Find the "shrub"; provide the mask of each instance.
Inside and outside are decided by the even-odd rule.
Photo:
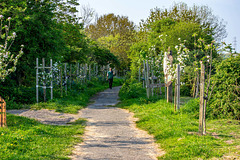
[[[192,99],[187,102],[182,109],[182,112],[185,113],[189,114],[190,115],[195,118],[198,118],[199,116],[199,102],[200,104],[199,98],[194,98],[196,99]]]
[[[143,97],[145,96],[145,90],[146,89],[142,88],[142,84],[140,83],[135,82],[137,81],[131,81],[129,80],[125,82],[122,87],[119,93],[119,95],[122,100],[125,99],[129,99]]]
[[[236,56],[238,57],[231,57],[221,62],[216,68],[216,73],[213,77],[213,79],[212,83],[216,85],[214,87],[212,96],[209,102],[209,109],[212,113],[211,117],[223,118],[227,118],[240,119],[240,87],[239,89],[240,81],[240,74],[239,76],[240,70],[240,55]]]

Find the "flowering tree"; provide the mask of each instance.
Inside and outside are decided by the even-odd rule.
[[[23,45],[21,45],[21,48],[18,54],[13,54],[9,51],[16,37],[16,33],[14,31],[10,36],[10,25],[11,17],[10,17],[7,19],[8,25],[3,26],[3,17],[4,16],[0,15],[1,26],[0,26],[0,65],[0,80],[2,81],[6,80],[5,79],[8,75],[16,70],[16,66],[19,59],[22,56],[23,52]],[[3,32],[4,30],[5,28],[5,32]],[[2,41],[3,43],[2,45],[1,43]]]

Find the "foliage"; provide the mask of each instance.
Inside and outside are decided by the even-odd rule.
[[[190,116],[196,119],[200,118],[199,117],[199,102],[200,104],[199,98],[194,98],[196,99],[192,99],[187,102],[182,109],[181,112],[189,114]]]
[[[141,26],[146,26],[150,23],[154,22],[158,20],[163,19],[166,17],[173,19],[178,22],[181,21],[197,23],[197,24],[201,25],[202,30],[208,35],[210,35],[214,37],[214,39],[218,39],[218,40],[224,37],[226,37],[226,24],[223,20],[218,18],[217,16],[213,15],[211,8],[205,5],[200,6],[194,5],[191,7],[187,6],[187,4],[183,2],[179,2],[181,3],[177,3],[173,4],[168,10],[167,8],[161,9],[157,7],[151,10],[150,16],[146,19],[148,20],[142,22]],[[206,40],[206,37],[202,37],[205,38]]]
[[[73,125],[63,126],[45,125],[40,123],[35,120],[29,119],[24,117],[16,116],[7,113],[8,124],[8,128],[0,128],[0,156],[2,160],[9,159],[39,159],[43,160],[48,159],[68,159],[68,156],[72,154],[72,150],[74,149],[74,145],[81,142],[83,140],[79,136],[83,135],[85,121],[81,120],[76,121]]]
[[[240,81],[240,75],[239,77],[240,70],[239,65],[240,67],[240,55],[234,57],[233,56],[221,62],[216,68],[216,73],[213,77],[212,85],[214,85],[214,86],[209,106],[213,117],[225,117],[237,119],[239,120],[240,118],[240,98],[239,100],[240,94],[240,87],[239,89]]]
[[[10,78],[15,80],[17,85],[32,86],[35,82],[35,70],[34,70],[36,59],[37,58],[53,59],[53,62],[65,62],[72,63],[76,62],[85,63],[90,59],[93,62],[105,61],[104,64],[114,63],[118,64],[117,57],[112,54],[108,49],[103,49],[98,45],[92,45],[92,40],[86,37],[82,23],[78,22],[81,18],[77,16],[77,7],[80,4],[75,0],[68,1],[62,0],[48,0],[40,1],[30,0],[26,1],[22,0],[16,2],[15,0],[3,0],[0,4],[0,12],[5,17],[11,16],[11,26],[18,36],[14,39],[16,44],[10,48],[12,52],[16,52],[20,50],[19,46],[24,43],[24,55],[19,60],[16,72]]]
[[[86,31],[89,37],[97,41],[102,45],[109,49],[111,53],[112,53],[119,58],[120,62],[120,66],[118,66],[118,68],[123,69],[128,67],[129,65],[129,60],[127,55],[128,51],[134,40],[134,33],[135,27],[133,23],[134,22],[129,21],[128,17],[123,16],[119,16],[112,14],[108,14],[101,16],[97,19],[96,23],[91,24],[87,26]]]
[[[23,45],[21,45],[21,48],[18,54],[15,55],[10,52],[10,49],[16,37],[16,33],[14,31],[10,37],[10,25],[11,17],[8,17],[7,22],[8,20],[8,25],[5,25],[3,28],[3,15],[0,15],[0,19],[1,23],[0,28],[0,80],[2,81],[6,80],[5,79],[10,73],[15,71],[16,70],[16,66],[19,59],[23,54]],[[5,33],[4,34],[3,29],[5,29]],[[3,41],[3,45],[1,44]]]
[[[137,98],[146,96],[146,92],[144,88],[142,88],[142,84],[140,83],[135,82],[137,81],[133,81],[127,80],[123,85],[119,93],[119,97],[120,95],[121,100],[128,99]]]

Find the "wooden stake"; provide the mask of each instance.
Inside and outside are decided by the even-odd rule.
[[[67,72],[67,63],[64,64],[64,69],[65,81],[66,85],[65,83],[65,93],[67,96],[67,87],[68,83]]]
[[[146,71],[145,60],[143,60],[144,70],[143,79],[144,77],[143,84],[143,88],[146,88]]]
[[[149,74],[149,67],[148,60],[146,64],[147,70],[147,74],[146,81],[147,95],[148,99],[150,96],[150,87]]]
[[[172,82],[167,88],[167,102],[170,103],[168,102],[172,103],[173,101],[172,93],[173,95],[172,90]]]
[[[36,101],[38,104],[39,100],[38,90],[39,86],[37,85],[39,85],[38,74],[39,74],[38,71],[38,58],[36,58]]]
[[[44,98],[44,102],[46,102],[46,85],[45,72],[45,60],[43,57],[42,59],[43,73],[44,73],[43,76],[43,92],[44,96],[43,94]]]
[[[180,66],[178,63],[177,68],[177,110],[180,110]]]
[[[203,63],[201,61],[201,70],[200,85],[200,100],[199,115],[199,134],[202,135],[203,135],[203,122],[204,106],[204,93],[205,77],[205,68]]]
[[[0,98],[0,127],[6,127],[7,126],[6,119],[6,101],[5,103],[4,98],[3,100],[1,96]]]
[[[53,72],[52,67],[53,69],[52,60],[51,58],[50,61],[50,67],[51,81],[51,88],[50,86],[51,90],[51,101],[53,98]]]
[[[63,82],[62,77],[63,77],[62,70],[62,66],[61,64],[60,71],[60,81],[61,85],[60,83],[61,89],[61,97],[63,97],[63,84],[62,86]]]

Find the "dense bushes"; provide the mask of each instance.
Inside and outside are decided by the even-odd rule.
[[[138,82],[134,81],[127,80],[123,85],[119,93],[120,98],[123,100],[124,99],[129,99],[141,97],[146,96],[146,93],[144,88],[143,88],[141,83],[136,83]]]
[[[213,92],[209,104],[209,108],[212,113],[213,118],[214,117],[225,117],[237,119],[239,120],[240,118],[240,85],[240,55],[236,56],[238,57],[231,57],[223,61],[218,65],[216,69],[216,73],[213,77],[213,81],[212,82],[215,87],[213,88]]]

